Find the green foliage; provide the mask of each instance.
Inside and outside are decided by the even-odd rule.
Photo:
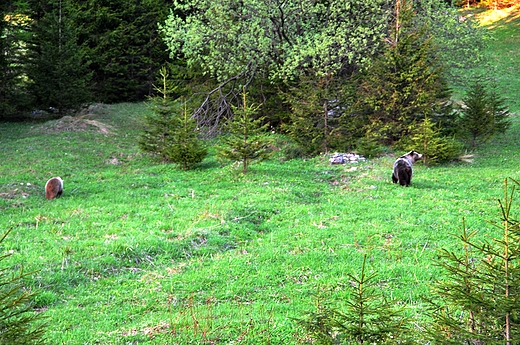
[[[410,322],[404,315],[403,311],[399,309],[382,294],[379,287],[376,274],[366,274],[366,256],[365,254],[360,274],[348,274],[350,281],[348,285],[351,295],[345,302],[345,308],[341,310],[318,304],[316,312],[311,312],[304,319],[298,320],[304,329],[315,338],[318,344],[326,345],[343,344],[404,344],[409,343],[406,339]]]
[[[434,0],[414,1],[414,10],[417,19],[406,29],[411,32],[423,26],[422,33],[416,34],[416,43],[400,43],[401,55],[410,59],[409,66],[399,66],[400,62],[377,69],[372,68],[372,60],[386,50],[382,45],[395,39],[388,37],[389,24],[392,20],[392,8],[401,1],[379,0],[337,0],[324,2],[306,1],[286,1],[282,3],[266,3],[257,0],[237,1],[191,1],[175,2],[172,12],[161,28],[172,57],[186,58],[188,68],[199,70],[216,80],[214,95],[220,96],[219,101],[204,99],[199,103],[204,118],[222,118],[229,114],[228,107],[239,99],[237,89],[252,85],[261,86],[259,96],[251,92],[250,96],[264,104],[265,113],[273,126],[287,122],[277,106],[269,104],[273,94],[287,85],[297,88],[306,89],[309,77],[320,78],[347,79],[361,70],[373,71],[372,87],[382,94],[373,93],[369,88],[359,99],[369,95],[376,99],[367,100],[373,110],[397,118],[380,123],[378,118],[363,121],[377,131],[381,131],[384,139],[389,132],[399,132],[411,123],[407,119],[403,127],[397,125],[399,114],[403,109],[405,119],[423,116],[420,112],[427,111],[430,117],[446,116],[441,101],[449,98],[445,82],[440,80],[445,71],[439,70],[439,63],[431,58],[430,50],[434,45],[439,47],[438,54],[450,53],[454,62],[474,59],[476,38],[468,34],[474,27],[467,27],[468,35],[461,35],[457,13],[444,3]],[[352,144],[364,134],[356,131],[352,139],[343,137],[344,132],[335,130],[327,144],[315,143],[309,151],[318,153],[320,146]],[[418,39],[431,29],[435,31],[420,50]],[[310,128],[312,120],[295,126]],[[332,100],[340,100],[341,94],[332,94]],[[380,80],[394,71],[388,82]],[[460,47],[472,53],[459,54]],[[396,95],[389,94],[394,88],[399,90]],[[465,36],[470,36],[471,40],[465,41]],[[393,109],[382,109],[385,105]],[[379,60],[389,60],[389,56]],[[442,55],[440,61],[447,59]],[[316,138],[317,133],[309,135]]]
[[[0,38],[1,53],[0,64],[0,116],[21,117],[23,112],[41,109],[62,112],[76,109],[84,103],[93,100],[106,102],[143,100],[147,96],[152,94],[152,85],[156,71],[168,60],[168,53],[157,29],[157,23],[165,20],[168,12],[168,2],[163,0],[152,0],[141,2],[118,0],[111,1],[91,0],[82,2],[71,0],[31,1],[16,0],[0,4]]]
[[[299,84],[297,88],[293,88],[286,96],[288,102],[291,106],[290,121],[283,128],[288,134],[300,147],[305,156],[315,156],[321,153],[327,153],[331,147],[331,134],[333,130],[338,127],[338,120],[341,115],[337,111],[330,100],[334,98],[330,83],[333,82],[328,78],[321,78],[316,81],[316,75],[312,78],[304,78]]]
[[[160,72],[162,88],[156,89],[162,94],[151,99],[153,114],[145,116],[145,128],[139,140],[139,146],[144,151],[161,156],[164,161],[171,161],[179,165],[179,167],[185,170],[189,169],[203,160],[207,154],[207,150],[198,137],[196,121],[189,116],[184,102],[184,109],[179,111],[179,103],[172,100],[170,96],[174,91],[172,87],[167,69],[163,68]]]
[[[423,163],[426,165],[434,165],[456,160],[460,155],[462,153],[463,145],[454,138],[450,137],[444,136],[439,125],[434,123],[427,117],[422,122],[417,125],[413,124],[410,130],[410,135],[400,140],[396,145],[406,150],[415,150],[423,154]]]
[[[480,144],[487,142],[497,133],[503,133],[510,127],[509,111],[505,105],[505,99],[498,94],[495,87],[486,85],[481,78],[476,78],[463,100],[463,105],[459,108],[460,116],[459,121],[460,135],[470,147],[474,148]]]
[[[421,12],[427,12],[429,16],[422,16],[422,20],[428,25],[431,36],[434,37],[436,46],[438,47],[437,54],[444,66],[443,73],[450,83],[450,87],[466,85],[478,68],[483,68],[489,72],[492,70],[491,61],[486,57],[484,53],[490,42],[489,32],[471,15],[463,15],[460,10],[452,5],[450,7],[450,1],[427,0],[418,2],[414,1],[414,4],[421,8]]]
[[[360,109],[366,116],[365,124],[366,131],[379,134],[383,142],[390,144],[410,134],[410,125],[427,117],[435,118],[439,122],[449,115],[449,92],[447,83],[442,73],[441,65],[436,56],[436,52],[432,38],[427,35],[428,29],[427,25],[418,23],[420,18],[414,15],[411,3],[407,1],[402,1],[397,9],[395,24],[396,29],[392,31],[392,38],[384,53],[377,58],[361,78],[359,96],[362,101]]]
[[[44,326],[41,322],[44,314],[35,314],[34,309],[34,294],[25,290],[25,288],[22,282],[30,273],[21,272],[12,276],[6,268],[1,268],[0,273],[0,344],[5,345],[21,345],[44,344],[43,336],[45,331]],[[10,254],[0,256],[0,263],[8,258]],[[9,231],[0,239],[0,244],[4,241]]]
[[[325,3],[307,0],[303,1],[289,1],[277,4],[273,4],[255,0],[218,2],[206,0],[196,1],[176,2],[171,13],[166,22],[161,28],[171,53],[175,56],[185,56],[190,66],[201,66],[206,73],[216,77],[221,82],[249,70],[272,81],[297,77],[302,69],[313,68],[320,72],[321,76],[331,71],[335,73],[347,64],[364,60],[376,51],[385,30],[388,13],[388,1],[382,0],[363,1],[359,0],[337,0]]]
[[[197,123],[188,114],[185,107],[181,116],[176,116],[175,119],[172,143],[168,145],[165,153],[171,161],[179,165],[182,169],[186,170],[203,161],[208,152],[206,148],[198,137],[197,130]]]
[[[337,0],[329,2],[301,1],[287,1],[275,4],[255,0],[239,1],[205,1],[176,2],[168,19],[160,28],[173,58],[185,58],[188,68],[202,71],[207,77],[216,80],[216,86],[210,89],[208,97],[200,102],[196,111],[199,121],[209,122],[208,128],[212,128],[221,119],[229,117],[232,112],[230,106],[240,104],[239,91],[247,85],[250,98],[263,105],[261,110],[271,124],[276,127],[288,120],[283,103],[278,96],[292,86],[298,87],[300,77],[312,75],[320,79],[324,77],[338,77],[351,70],[353,65],[365,63],[380,47],[388,18],[389,0],[362,1],[358,0]]]
[[[431,302],[434,323],[430,331],[432,338],[440,344],[514,344],[520,338],[518,312],[520,305],[519,293],[520,289],[520,223],[512,215],[515,189],[520,183],[511,179],[514,186],[510,189],[507,178],[504,183],[504,197],[500,204],[501,214],[500,221],[492,224],[501,231],[501,237],[480,242],[475,239],[477,231],[469,231],[464,221],[461,233],[457,235],[462,251],[455,252],[445,249],[441,251],[438,263],[443,269],[447,277],[438,280],[433,291],[434,297]]]
[[[272,140],[266,137],[265,133],[268,123],[262,124],[263,118],[254,119],[254,116],[257,112],[259,106],[251,106],[247,104],[245,91],[243,94],[243,105],[239,108],[234,108],[234,117],[227,125],[227,129],[228,133],[222,137],[223,144],[217,148],[217,158],[222,161],[240,161],[242,164],[242,171],[246,172],[251,161],[262,161],[268,159],[272,154],[272,150],[271,146]]]
[[[380,144],[379,137],[370,133],[366,133],[366,135],[356,141],[355,146],[355,151],[359,154],[365,157],[370,158],[374,158],[380,155],[384,151],[384,147]]]

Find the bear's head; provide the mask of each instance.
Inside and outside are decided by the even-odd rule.
[[[416,152],[412,150],[413,151],[408,152],[405,156],[407,158],[413,163],[415,163],[417,161],[422,159],[423,157],[423,155]]]

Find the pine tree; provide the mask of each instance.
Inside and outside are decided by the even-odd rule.
[[[360,95],[361,105],[359,111],[366,116],[366,131],[380,134],[381,141],[390,144],[409,134],[410,125],[415,122],[419,122],[427,116],[436,123],[440,122],[443,127],[450,128],[451,119],[450,94],[447,82],[442,74],[442,66],[437,58],[434,44],[432,38],[428,36],[428,26],[424,23],[417,23],[410,0],[397,0],[396,5],[396,18],[391,30],[391,34],[387,39],[388,46],[381,56],[375,59],[372,64],[365,72],[361,78],[360,87]]]
[[[249,166],[252,161],[260,161],[268,159],[272,155],[271,140],[265,136],[265,134],[268,124],[261,125],[265,118],[254,119],[254,116],[257,112],[259,106],[251,106],[247,104],[246,94],[244,90],[242,97],[242,107],[233,107],[234,115],[227,125],[227,134],[222,135],[222,140],[223,144],[217,148],[217,159],[224,161],[240,161],[242,164],[242,171],[246,172]]]
[[[493,136],[493,117],[488,104],[488,98],[485,87],[481,81],[476,79],[471,88],[463,99],[463,105],[460,111],[461,117],[459,123],[461,134],[466,140],[469,146],[474,148],[480,143],[486,142]]]
[[[189,116],[184,102],[184,109],[180,115],[173,118],[172,138],[171,142],[166,148],[165,153],[171,161],[179,165],[180,168],[186,170],[190,169],[195,165],[201,162],[207,156],[207,150],[206,148],[199,139],[197,133],[197,122]]]
[[[389,302],[377,287],[377,274],[366,274],[366,256],[365,254],[360,274],[349,274],[351,296],[346,300],[344,309],[331,308],[324,304],[319,304],[316,312],[311,312],[303,319],[299,320],[299,324],[314,337],[318,344],[403,344],[412,343],[409,339],[409,320],[403,315],[402,311]]]
[[[34,314],[34,294],[25,290],[22,280],[29,274],[22,272],[16,275],[11,275],[5,268],[0,270],[0,344],[11,345],[29,345],[44,344],[44,338],[45,326],[40,322],[43,318],[42,314]],[[9,254],[0,256],[0,262],[9,256]],[[0,243],[5,239],[9,232],[8,232],[0,239]]]
[[[139,140],[139,145],[142,150],[159,156],[165,161],[171,161],[179,165],[180,168],[186,170],[201,162],[207,156],[207,150],[198,137],[196,121],[189,116],[184,102],[181,102],[183,106],[183,110],[179,112],[179,102],[172,100],[171,95],[175,89],[169,78],[169,73],[167,69],[163,67],[160,71],[160,75],[161,87],[155,89],[161,94],[151,99],[152,109],[152,114],[145,118],[145,128]]]
[[[37,109],[51,110],[59,115],[80,109],[86,103],[91,100],[89,85],[91,74],[88,70],[88,65],[84,47],[78,44],[79,27],[76,20],[78,13],[73,2],[69,0],[55,0],[42,3],[34,3],[32,9],[34,18],[33,35],[28,54],[29,59],[28,76],[30,80],[29,90],[33,98]]]
[[[492,224],[502,231],[502,237],[479,242],[475,238],[477,231],[468,231],[464,222],[461,233],[458,237],[462,245],[462,252],[453,252],[443,249],[438,263],[448,276],[437,282],[433,291],[434,298],[430,300],[434,322],[430,331],[432,339],[439,344],[517,344],[520,337],[520,321],[518,312],[520,308],[520,222],[511,216],[515,190],[520,183],[511,179],[513,186],[510,191],[507,178],[504,183],[504,198],[500,203],[501,221]]]
[[[489,102],[490,106],[493,116],[494,123],[493,124],[495,133],[503,134],[508,130],[511,125],[510,115],[511,114],[507,106],[505,105],[506,101],[504,97],[500,95],[498,91],[498,87],[494,81],[489,87],[488,93],[489,97]]]
[[[509,116],[510,114],[505,104],[505,100],[497,93],[496,86],[488,86],[480,76],[474,82],[464,98],[463,99],[463,105],[460,109],[460,117],[459,122],[460,134],[472,148],[489,141],[496,133],[503,133],[509,128],[510,124]]]

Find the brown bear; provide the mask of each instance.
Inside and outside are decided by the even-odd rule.
[[[394,184],[398,182],[402,186],[410,186],[411,182],[413,171],[412,165],[418,160],[422,159],[422,155],[412,150],[406,154],[398,158],[395,162],[393,168],[392,180]]]
[[[46,183],[45,187],[46,197],[48,200],[51,200],[62,195],[63,191],[63,180],[59,177],[54,177],[50,179]]]

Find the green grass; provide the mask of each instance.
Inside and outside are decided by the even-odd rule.
[[[433,262],[438,248],[458,248],[454,237],[465,218],[469,229],[478,229],[480,236],[492,236],[497,232],[486,220],[499,220],[498,199],[502,197],[503,180],[508,176],[520,180],[520,119],[516,114],[511,130],[475,152],[474,164],[459,163],[436,167],[416,166],[414,179],[409,189],[390,183],[393,156],[378,158],[359,165],[330,166],[326,157],[282,162],[276,159],[253,166],[246,176],[232,167],[219,167],[213,152],[196,171],[180,171],[167,164],[160,164],[138,152],[136,140],[139,132],[141,115],[148,110],[143,104],[121,104],[95,108],[85,121],[69,124],[59,121],[36,124],[0,124],[0,223],[4,231],[13,230],[0,246],[0,253],[12,253],[8,267],[37,271],[26,284],[37,292],[37,306],[48,318],[48,337],[50,344],[297,344],[306,341],[294,320],[313,308],[318,295],[338,302],[345,298],[350,282],[346,274],[359,271],[365,252],[368,256],[370,270],[379,272],[379,285],[425,327],[422,297],[429,294],[429,286],[441,274]],[[46,179],[59,175],[65,180],[64,197],[48,202],[43,196]],[[500,83],[509,100],[516,98],[514,84],[520,80],[516,70],[508,69]],[[497,35],[506,35],[507,29],[499,26],[492,31]],[[510,101],[511,110],[519,114],[520,103]],[[506,47],[497,41],[498,49],[518,49],[519,45]],[[511,54],[496,62],[508,65]],[[513,32],[511,37],[518,42],[520,37]]]

